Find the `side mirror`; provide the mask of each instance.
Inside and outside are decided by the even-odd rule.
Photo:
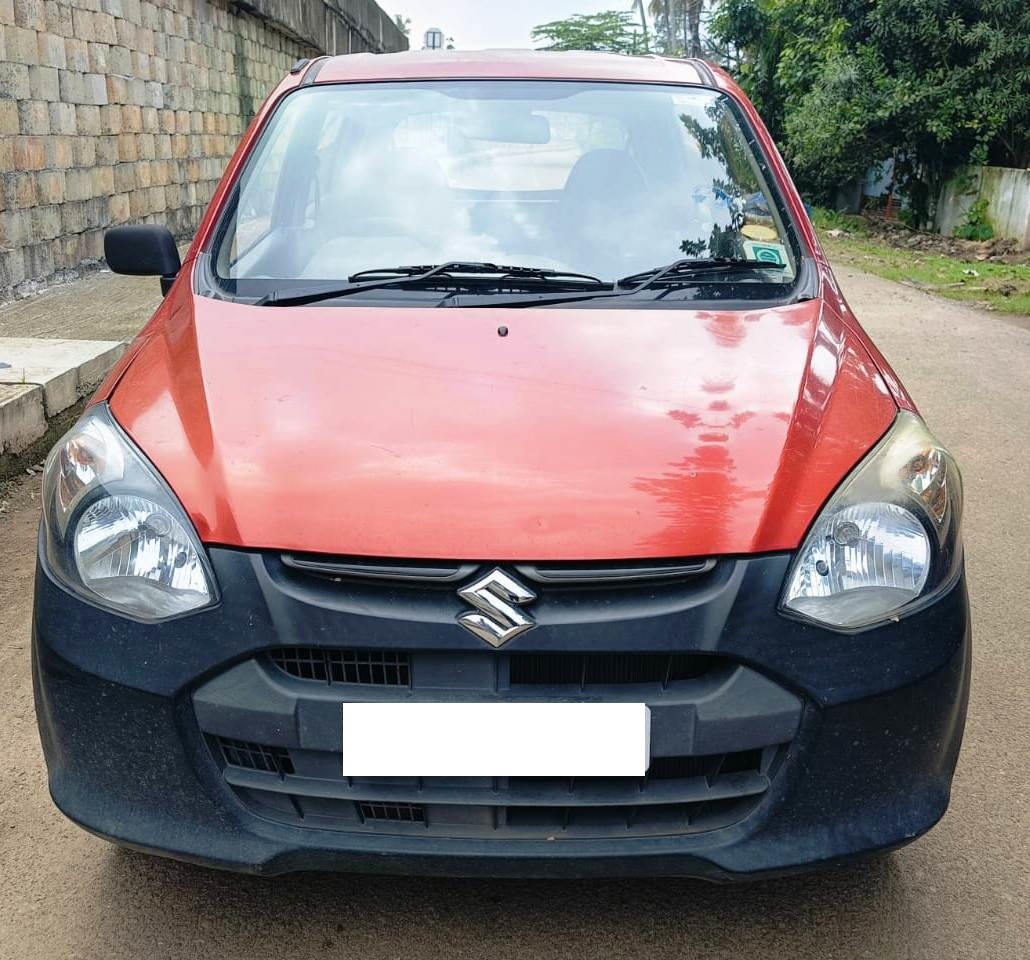
[[[109,268],[115,273],[136,276],[160,276],[162,293],[167,293],[181,267],[181,262],[175,241],[170,231],[164,226],[145,224],[114,227],[106,231],[104,239],[104,252]]]

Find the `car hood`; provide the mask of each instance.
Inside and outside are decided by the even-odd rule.
[[[575,309],[465,309],[332,307],[258,308],[174,292],[140,339],[109,400],[114,415],[176,491],[205,543],[346,555],[505,561],[709,556],[794,549],[827,496],[893,422],[896,404],[857,335],[817,301],[750,311]]]

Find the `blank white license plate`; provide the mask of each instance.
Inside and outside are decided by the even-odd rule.
[[[430,703],[347,703],[343,704],[342,775],[359,777],[424,776],[543,776],[566,777],[605,776],[643,777],[650,762],[650,712],[643,703]]]

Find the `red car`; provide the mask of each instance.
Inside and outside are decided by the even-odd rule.
[[[969,680],[970,630],[960,534],[960,474],[842,298],[784,164],[752,106],[726,74],[701,62],[588,54],[434,52],[301,61],[272,94],[245,135],[182,265],[170,234],[157,224],[111,229],[105,250],[115,272],[160,275],[167,297],[47,464],[32,650],[39,722],[54,802],[78,824],[121,844],[210,865],[266,873],[305,869],[541,876],[672,874],[728,879],[804,868],[910,842],[944,815],[961,740]]]

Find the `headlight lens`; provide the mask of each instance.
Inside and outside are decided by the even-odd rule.
[[[184,614],[212,604],[215,599],[214,581],[205,554],[183,510],[162,479],[119,428],[104,405],[93,408],[53,449],[44,471],[43,492],[46,555],[51,572],[69,588],[96,603],[141,620],[155,621]]]
[[[951,585],[959,569],[961,557],[959,530],[962,506],[961,478],[953,460],[916,415],[903,411],[885,437],[836,492],[813,525],[792,566],[781,606],[784,610],[841,630],[864,629],[920,608]]]

